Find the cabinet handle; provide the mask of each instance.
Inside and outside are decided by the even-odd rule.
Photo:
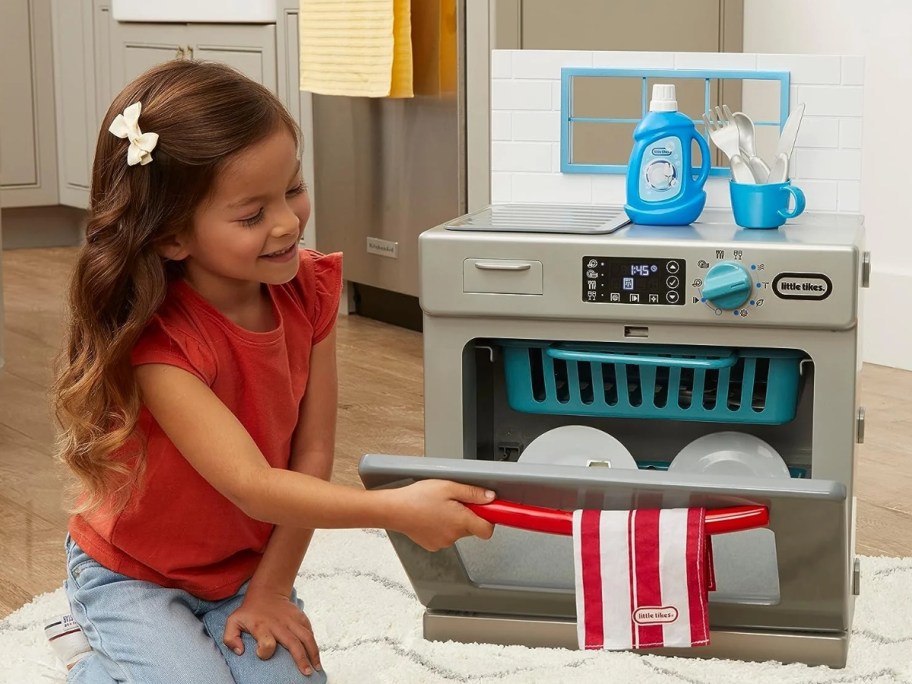
[[[175,59],[183,59],[185,56],[184,50],[182,47],[178,47],[175,54]]]
[[[193,48],[189,45],[186,49],[186,58],[192,60],[194,57]]]

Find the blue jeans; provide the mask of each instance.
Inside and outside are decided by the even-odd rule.
[[[309,678],[301,674],[288,651],[279,644],[270,660],[260,660],[256,655],[256,642],[250,634],[242,633],[245,650],[239,657],[222,642],[227,619],[242,603],[247,585],[242,586],[236,595],[220,601],[206,601],[179,589],[166,588],[110,571],[89,556],[67,535],[67,576],[65,588],[73,616],[82,628],[94,652],[78,662],[68,674],[67,684],[110,684],[114,682],[145,684],[326,684],[326,675],[316,670]],[[301,603],[293,592],[291,598],[300,607]]]

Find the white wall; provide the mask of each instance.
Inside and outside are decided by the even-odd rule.
[[[909,182],[906,126],[912,106],[912,2],[901,0],[744,0],[744,52],[758,52],[824,54],[857,54],[865,57],[861,205],[865,217],[873,266],[872,285],[866,296],[864,360],[912,370],[912,321],[908,313],[908,300],[912,290],[912,193]]]

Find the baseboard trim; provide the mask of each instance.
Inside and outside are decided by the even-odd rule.
[[[912,272],[883,271],[875,269],[872,273],[870,290],[865,290],[863,320],[863,341],[862,346],[863,358],[865,362],[908,370],[912,370],[912,321],[910,321],[908,297],[912,290]]]
[[[82,241],[84,236],[86,211],[62,206],[7,208],[2,209],[2,249],[14,249],[71,246],[78,246]]]

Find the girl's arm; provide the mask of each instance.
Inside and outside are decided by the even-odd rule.
[[[251,633],[257,641],[257,656],[266,659],[272,656],[278,642],[288,649],[303,674],[310,675],[312,666],[320,669],[319,650],[308,619],[289,599],[296,575],[313,534],[313,530],[280,524],[274,528],[263,556],[251,580],[242,606],[228,618],[224,639],[225,644],[237,653],[243,653],[242,630]],[[289,469],[327,480],[331,477],[337,410],[337,386],[335,344],[335,330],[329,336],[312,348],[307,389],[300,407],[298,424],[293,438]]]
[[[167,435],[190,463],[213,487],[255,519],[300,528],[345,528],[378,527],[402,532],[427,549],[434,550],[451,545],[458,538],[469,535],[489,538],[494,527],[462,506],[460,502],[488,503],[494,496],[478,487],[437,480],[423,481],[403,488],[371,491],[331,484],[313,475],[270,467],[246,430],[231,412],[204,383],[187,371],[163,363],[138,366],[136,373],[144,403]]]

